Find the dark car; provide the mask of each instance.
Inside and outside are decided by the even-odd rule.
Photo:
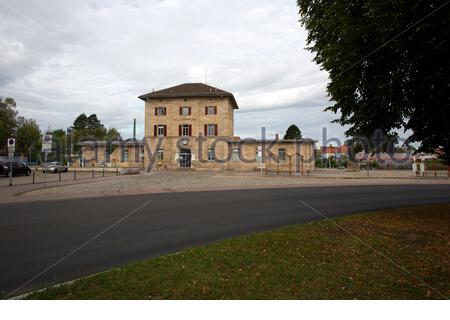
[[[12,162],[12,172],[14,176],[17,175],[27,175],[27,176],[31,174],[31,169],[27,166],[22,163],[18,162]],[[9,173],[10,162],[0,162],[0,175],[4,175],[8,177]]]

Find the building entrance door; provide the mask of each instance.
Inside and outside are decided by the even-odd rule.
[[[180,167],[183,168],[190,168],[191,166],[191,150],[189,149],[181,149],[180,152]]]

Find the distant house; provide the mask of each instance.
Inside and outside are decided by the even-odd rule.
[[[348,145],[336,146],[328,145],[330,146],[325,146],[321,147],[321,156],[323,159],[327,159],[331,157],[336,158],[334,159],[339,159],[346,155],[348,151]]]

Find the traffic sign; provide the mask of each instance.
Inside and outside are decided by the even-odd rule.
[[[8,149],[8,153],[14,153],[15,151],[15,145],[16,143],[14,138],[8,138],[7,143]]]
[[[42,142],[42,152],[45,153],[50,153],[52,150],[52,135],[43,135]]]

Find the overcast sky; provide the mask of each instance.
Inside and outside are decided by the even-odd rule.
[[[0,0],[0,96],[11,96],[17,101],[19,114],[35,119],[42,129],[68,128],[79,113],[96,113],[105,126],[118,128],[126,138],[131,136],[133,118],[137,118],[139,138],[143,136],[144,103],[136,97],[141,94],[186,82],[204,82],[207,69],[208,84],[233,92],[241,109],[235,113],[235,134],[244,137],[257,137],[261,126],[266,126],[268,134],[283,133],[290,124],[295,123],[301,128],[304,136],[321,140],[322,127],[328,127],[328,135],[343,137],[343,128],[329,123],[336,115],[322,111],[329,103],[326,93],[327,74],[312,61],[312,54],[305,50],[306,31],[301,27],[295,0],[145,0],[80,0],[74,1],[52,0]]]

